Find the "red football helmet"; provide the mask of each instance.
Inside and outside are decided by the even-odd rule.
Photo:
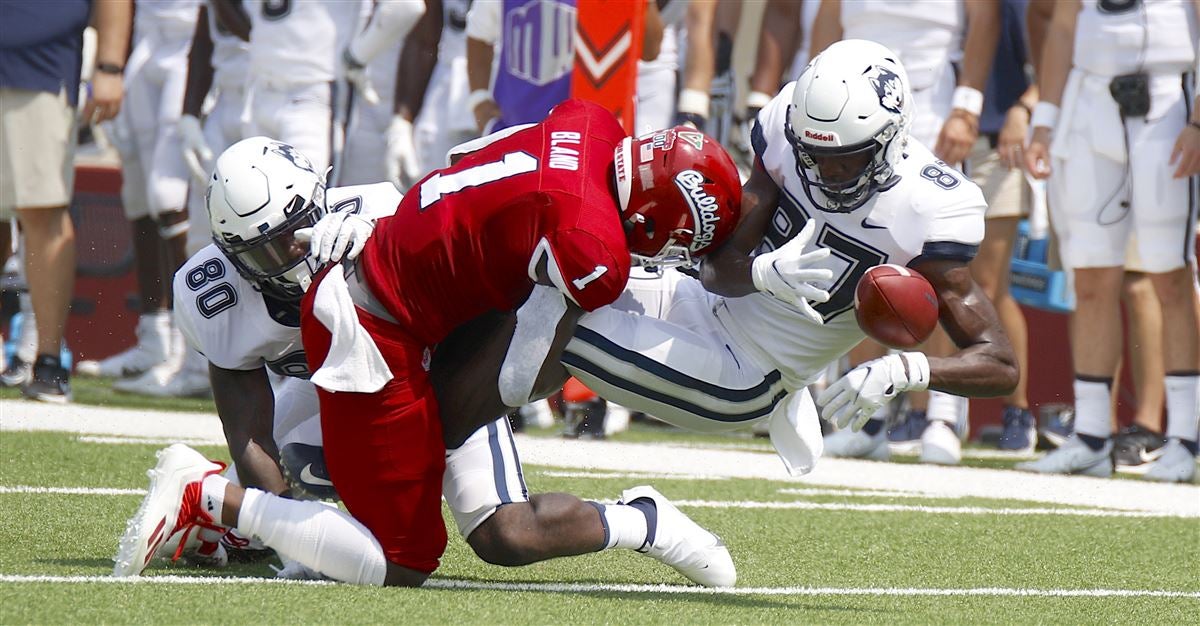
[[[731,158],[717,141],[689,127],[679,127],[653,132],[637,138],[626,137],[616,150],[615,160],[617,187],[622,219],[635,265],[665,267],[691,264],[692,259],[713,250],[732,234],[739,220],[741,201],[741,187],[738,172]]]

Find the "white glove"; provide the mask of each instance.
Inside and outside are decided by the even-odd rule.
[[[375,226],[374,222],[357,214],[345,212],[337,212],[324,215],[313,227],[298,230],[294,233],[298,241],[310,241],[310,250],[319,264],[338,261],[342,259],[353,260],[361,253]]]
[[[176,125],[182,141],[182,151],[185,162],[192,174],[200,184],[206,186],[214,155],[204,136],[200,121],[194,116],[185,114],[181,116]]]
[[[272,564],[267,564],[271,569],[275,571],[275,578],[279,579],[300,580],[323,580],[327,579],[325,576],[298,562],[290,559],[281,555],[280,558],[282,567],[276,567]]]
[[[406,189],[418,180],[420,174],[416,151],[413,138],[413,126],[411,122],[398,115],[393,117],[386,134],[386,173],[388,178],[397,188],[402,190]]]
[[[898,394],[905,391],[920,391],[928,388],[930,376],[928,360],[922,352],[907,352],[900,354],[891,354],[859,365],[820,393],[816,401],[821,407],[821,417],[841,428],[849,427],[857,432],[879,408]]]
[[[342,60],[345,77],[368,105],[377,105],[380,101],[380,97],[373,86],[364,64],[356,60],[348,47],[342,55]]]
[[[832,280],[832,269],[812,267],[830,255],[830,249],[823,247],[805,254],[804,249],[815,231],[815,220],[809,220],[801,232],[779,249],[756,256],[752,264],[752,280],[757,289],[797,308],[814,323],[823,324],[823,317],[813,309],[809,302],[825,302],[829,300],[829,293],[812,285],[812,281]]]

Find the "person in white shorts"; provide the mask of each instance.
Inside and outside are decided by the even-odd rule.
[[[187,74],[187,57],[198,14],[199,0],[137,1],[134,26],[134,47],[125,68],[126,86],[126,105],[112,126],[110,135],[122,159],[122,206],[131,226],[140,303],[135,346],[102,360],[82,360],[75,369],[79,375],[122,378],[134,377],[181,354],[182,340],[172,326],[169,278],[185,255],[187,198],[189,175],[181,156],[178,129]]]
[[[823,0],[813,23],[811,51],[815,54],[838,39],[853,38],[876,41],[895,51],[909,73],[913,95],[912,137],[930,147],[937,158],[960,169],[977,139],[985,87],[1001,27],[1000,0],[981,0],[946,2],[927,0]],[[956,464],[961,456],[960,446],[944,435],[946,427],[963,434],[967,427],[967,400],[937,391],[907,395],[910,409],[888,435],[901,448],[919,448],[924,462]],[[926,347],[932,354],[947,355],[954,349],[949,337],[938,327]],[[851,365],[883,354],[886,350],[872,341],[851,353]],[[835,438],[829,447],[830,453],[841,454]]]
[[[1054,4],[1039,75],[1041,99],[1033,116],[1034,133],[1026,154],[1026,163],[1035,176],[1049,179],[1050,201],[1064,264],[1073,268],[1076,309],[1072,319],[1075,409],[1074,435],[1047,457],[1019,467],[1033,471],[1107,476],[1112,472],[1109,397],[1122,345],[1119,300],[1128,237],[1135,232],[1141,266],[1149,274],[1162,306],[1168,443],[1145,477],[1165,481],[1189,481],[1195,474],[1200,407],[1200,335],[1196,299],[1195,233],[1200,165],[1200,101],[1194,96],[1200,34],[1197,3],[1184,0],[1117,2],[1110,0],[1071,0]]]

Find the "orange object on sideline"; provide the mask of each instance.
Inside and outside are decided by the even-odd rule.
[[[577,379],[571,376],[564,385],[562,393],[564,402],[575,403],[582,403],[597,399],[597,394]]]

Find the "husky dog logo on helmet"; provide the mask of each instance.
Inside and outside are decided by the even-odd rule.
[[[900,114],[903,106],[903,86],[898,75],[890,70],[880,66],[874,66],[868,72],[872,74],[869,78],[870,83],[878,95],[880,104],[883,108],[893,113]]]
[[[279,142],[273,142],[269,150],[287,159],[294,165],[299,168],[318,175],[314,167],[308,159],[302,154],[296,150],[293,146]]]

